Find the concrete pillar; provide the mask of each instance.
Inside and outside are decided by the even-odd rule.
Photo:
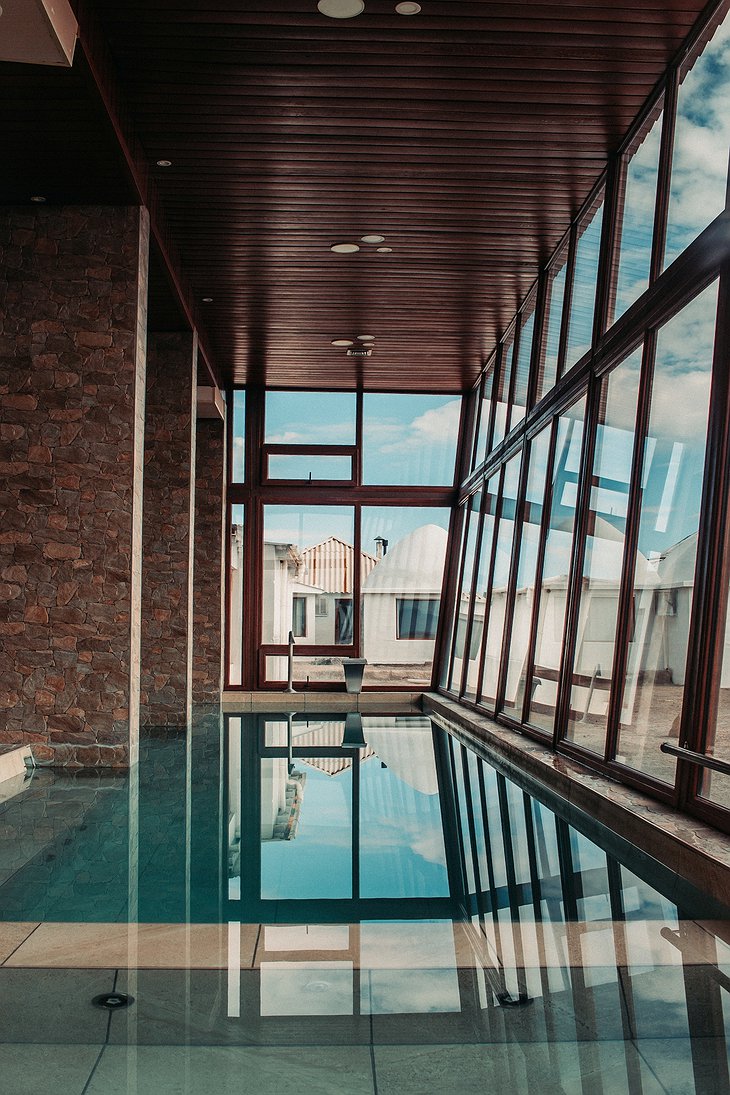
[[[224,636],[224,539],[225,505],[225,429],[222,419],[198,419],[198,441],[196,453],[194,592],[193,698],[195,704],[216,703],[220,700],[222,687]]]
[[[191,332],[150,334],[148,348],[144,485],[141,686],[140,718],[143,725],[184,727],[190,723],[192,694],[192,589],[195,486],[197,340]]]
[[[38,762],[74,766],[123,766],[135,755],[138,733],[142,460],[149,224],[145,209],[105,207],[37,207],[0,212],[0,744],[31,743]]]

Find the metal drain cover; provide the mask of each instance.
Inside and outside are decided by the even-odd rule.
[[[134,1003],[134,997],[121,993],[112,992],[98,995],[92,999],[92,1005],[110,1010],[118,1010],[126,1008]]]

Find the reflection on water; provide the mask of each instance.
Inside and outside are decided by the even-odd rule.
[[[728,1090],[726,1027],[730,973],[730,928],[724,912],[642,854],[624,863],[615,857],[616,839],[590,830],[611,853],[423,717],[294,716],[227,716],[198,723],[189,742],[171,736],[145,740],[137,780],[40,772],[0,808],[0,961],[0,1011],[5,1045],[100,1044],[101,1061],[87,1090],[185,1091],[224,1090],[259,1046],[279,1078],[296,1065],[286,1056],[295,1047],[300,1090],[362,1091],[460,1090],[486,1080],[509,1092],[724,1092]],[[135,1003],[97,1031],[90,997],[112,989],[133,994]],[[51,987],[84,1005],[51,1015],[37,996]],[[115,1057],[114,1047],[137,1046],[134,1056]],[[371,1046],[360,1073],[358,1050]],[[173,1078],[185,1060],[184,1082]],[[139,923],[127,924],[136,905]],[[178,1046],[180,1059],[163,1054]]]

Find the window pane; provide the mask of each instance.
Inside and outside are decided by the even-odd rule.
[[[546,318],[541,369],[538,376],[537,400],[543,397],[555,384],[557,375],[562,314],[566,277],[567,248],[564,253],[554,264],[548,276],[548,289],[546,297]]]
[[[265,442],[269,444],[350,445],[355,444],[356,393],[292,391],[266,391]]]
[[[642,351],[640,347],[603,381],[600,413],[591,481],[587,536],[583,563],[576,647],[567,731],[567,737],[578,744],[602,754],[604,749],[619,593],[624,551],[624,543]]]
[[[493,434],[490,448],[494,449],[510,430],[509,413],[509,400],[512,366],[512,355],[513,339],[510,335],[501,348],[500,363],[496,386],[495,399],[495,410]]]
[[[553,726],[557,697],[557,682],[562,653],[566,602],[575,517],[586,401],[584,397],[559,418],[551,479],[550,517],[539,594],[540,598],[529,712],[529,723],[550,732]]]
[[[659,114],[633,154],[627,166],[621,225],[621,233],[618,263],[614,319],[618,319],[648,286],[653,233],[653,227],[662,126],[662,114]]]
[[[578,361],[591,348],[603,213],[603,198],[601,202],[581,226],[577,243],[570,312],[568,340],[565,367],[569,367]]]
[[[484,461],[487,454],[487,445],[490,422],[491,403],[494,378],[494,366],[485,378],[482,393],[478,434],[475,455],[475,467]]]
[[[459,596],[457,595],[449,613],[448,626],[448,633],[445,637],[444,646],[444,654],[440,676],[440,684],[447,688],[451,688],[453,679],[458,685],[459,673],[454,671],[452,655],[452,645],[459,612]],[[463,507],[463,523],[460,515],[460,523],[461,527],[458,552],[457,558],[461,559],[464,543],[468,532],[469,522],[469,515],[466,503]]]
[[[521,452],[505,465],[500,519],[498,524],[496,550],[491,595],[486,624],[486,650],[481,688],[481,700],[490,708],[494,708],[502,648],[506,600],[512,553],[520,472]]]
[[[244,506],[235,504],[231,509],[229,584],[228,642],[229,652],[229,683],[234,685],[242,683],[242,651],[243,605],[244,549],[243,533],[244,525]]]
[[[233,393],[233,430],[232,453],[232,478],[234,483],[243,482],[245,478],[245,391],[236,389]]]
[[[485,491],[484,514],[482,521],[482,534],[479,553],[474,602],[474,618],[469,653],[465,692],[466,697],[472,699],[476,696],[479,666],[484,635],[484,623],[487,592],[494,536],[499,485],[499,474],[497,473],[488,480]]]
[[[653,776],[672,781],[676,761],[658,749],[663,739],[677,736],[684,691],[686,657],[702,489],[717,296],[716,282],[658,331],[649,426],[643,454],[641,508],[637,556],[634,563],[634,621],[622,707],[618,759]],[[682,410],[678,414],[678,393]]]
[[[352,480],[352,457],[347,455],[328,456],[324,455],[298,455],[270,454],[268,460],[268,478],[275,479],[303,481],[320,480]]]
[[[511,423],[513,427],[523,419],[526,413],[532,344],[535,318],[533,301],[527,308],[529,315],[525,318],[525,312],[521,318],[522,327],[521,327],[517,357],[515,368],[514,391]]]
[[[454,480],[455,459],[461,407],[461,397],[399,394],[366,394],[363,399],[363,482],[367,484],[450,485]]]
[[[353,596],[352,579],[354,559],[354,512],[352,507],[312,506],[297,507],[283,506],[265,506],[264,512],[262,641],[267,644],[286,644],[294,622],[301,628],[299,635],[307,645],[334,645],[336,641],[336,600]],[[373,568],[377,560],[363,551],[359,562],[363,576]],[[272,678],[286,680],[285,664],[281,673]],[[323,596],[328,600],[328,611],[323,614]],[[318,602],[320,611],[314,611]]]
[[[530,459],[524,508],[521,524],[521,538],[512,629],[509,646],[507,676],[504,709],[520,720],[522,715],[522,705],[526,680],[526,662],[528,651],[535,587],[535,575],[543,508],[543,499],[546,483],[551,429],[547,426],[532,442],[530,448]]]
[[[730,94],[730,70],[728,66],[728,49],[730,45],[730,15],[717,30],[697,61],[684,78],[679,89],[673,154],[665,261],[665,266],[670,264],[725,207],[730,133],[730,116],[728,112],[728,101]]]
[[[479,527],[479,514],[482,496],[481,491],[477,491],[471,498],[466,515],[467,526],[465,555],[456,602],[456,631],[452,673],[448,685],[458,691],[460,685],[471,600],[471,590],[476,544]],[[474,645],[474,637],[470,646]],[[478,647],[478,636],[476,642]]]
[[[382,507],[364,507],[362,511],[362,547],[375,561],[362,582],[362,652],[367,661],[364,683],[408,683],[418,687],[430,685],[435,639],[435,626],[440,601],[450,515],[448,509]]]

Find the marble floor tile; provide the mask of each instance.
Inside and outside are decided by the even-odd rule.
[[[7,959],[7,966],[46,968],[140,968],[163,969],[167,968],[212,969],[226,968],[228,964],[228,925],[200,924],[187,925],[167,924],[44,923]],[[241,964],[243,968],[252,967],[258,931],[258,925],[241,925]],[[3,938],[0,923],[0,949]]]
[[[46,1092],[56,1095],[82,1095],[83,1091],[101,1051],[101,1045],[32,1045],[25,1044],[0,1044],[0,1084],[5,1095],[41,1095]]]
[[[114,986],[114,971],[110,969],[100,970],[81,970],[17,969],[4,966],[0,968],[0,1039],[5,1043],[33,1043],[42,1044],[57,1043],[62,1045],[102,1043],[106,1038],[109,1014],[106,1010],[95,1006],[91,1000],[99,994],[111,992]],[[0,1072],[0,1090],[3,1090]]]
[[[374,1095],[370,1053],[367,1047],[273,1047],[269,1048],[164,1046],[123,1048],[114,1046],[106,1048],[86,1095],[182,1095],[241,1095],[245,1092],[269,1095]]]
[[[0,964],[6,961],[13,953],[33,932],[38,926],[37,922],[0,922]]]
[[[494,1091],[509,1095],[582,1095],[592,1091],[606,1095],[665,1095],[665,1091],[631,1043],[555,1043],[551,1045],[527,1045],[516,1043],[502,1045],[422,1046],[375,1047],[375,1070],[378,1095],[460,1095],[472,1091]]]

